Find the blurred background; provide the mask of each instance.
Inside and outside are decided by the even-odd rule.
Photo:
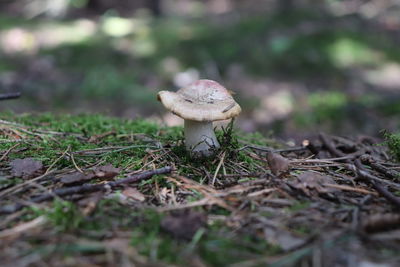
[[[259,131],[282,137],[300,137],[316,131],[325,131],[335,134],[361,134],[377,136],[382,129],[396,131],[400,129],[400,0],[394,0],[134,0],[0,0],[0,93],[20,92],[24,95],[19,99],[0,102],[0,111],[11,110],[15,112],[94,113],[132,118],[144,117],[170,125],[177,125],[182,121],[170,114],[155,99],[158,90],[175,90],[199,78],[206,78],[218,81],[236,93],[235,97],[244,109],[236,124],[246,132]]]

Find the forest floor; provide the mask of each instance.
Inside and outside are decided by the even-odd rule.
[[[221,147],[214,158],[203,160],[190,159],[184,149],[182,127],[164,127],[142,120],[125,120],[93,115],[63,116],[43,115],[18,115],[2,113],[0,124],[0,254],[3,266],[244,266],[362,266],[374,263],[398,266],[400,259],[400,213],[400,164],[395,162],[386,142],[369,137],[349,138],[320,134],[312,139],[304,140],[302,146],[291,146],[283,142],[266,138],[259,134],[242,134],[230,126],[216,131]],[[395,139],[389,146],[399,146]]]

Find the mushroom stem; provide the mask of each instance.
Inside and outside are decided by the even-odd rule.
[[[204,121],[202,122],[190,120],[184,120],[184,124],[185,140],[186,149],[193,155],[191,156],[200,157],[207,157],[213,155],[215,150],[219,148],[220,146],[214,132],[212,122]]]

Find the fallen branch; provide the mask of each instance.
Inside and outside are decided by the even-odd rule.
[[[400,223],[400,214],[390,213],[380,213],[376,214],[373,214],[366,218],[363,224],[363,228],[366,232],[371,233],[375,233],[385,231],[392,229],[396,229]]]
[[[400,208],[400,198],[395,196],[389,191],[379,183],[382,182],[389,183],[389,182],[385,180],[377,178],[368,171],[362,164],[360,159],[353,160],[348,159],[343,160],[348,164],[343,165],[349,170],[355,172],[357,176],[361,179],[370,183],[375,190],[382,196],[398,208]],[[324,145],[327,149],[333,156],[342,157],[346,156],[346,154],[335,148],[330,139],[330,138],[323,134],[320,134],[320,138]],[[397,184],[391,183],[390,184],[398,188],[399,187]]]
[[[333,184],[324,184],[325,187],[329,187],[341,190],[348,191],[358,192],[359,193],[373,195],[378,196],[378,193],[364,189],[360,188],[357,188],[345,185]]]
[[[363,163],[368,165],[375,170],[383,174],[389,178],[399,180],[400,182],[400,173],[396,171],[390,169],[376,162],[372,157],[368,155],[365,155],[361,157],[360,158],[362,162]]]
[[[322,133],[321,132],[319,136],[323,144],[332,155],[333,156],[338,157],[342,157],[344,158],[343,161],[349,163],[350,163],[350,159],[349,158],[348,159],[346,154],[336,148],[333,144],[329,137]]]
[[[400,184],[381,178],[376,177],[376,176],[371,174],[368,170],[363,167],[362,164],[357,167],[355,164],[351,163],[349,164],[345,164],[342,166],[346,168],[346,169],[355,173],[363,180],[371,180],[380,183],[382,183],[398,190],[400,190]],[[362,167],[360,170],[360,166]]]
[[[246,144],[245,146],[237,150],[240,151],[246,149],[251,149],[260,151],[265,152],[271,152],[276,153],[289,152],[302,151],[308,149],[304,146],[292,147],[280,149],[275,149],[267,147],[258,146],[254,145]]]
[[[19,98],[21,95],[21,93],[19,92],[15,92],[17,93],[10,93],[0,94],[0,100],[4,100],[13,99]]]
[[[355,165],[358,169],[357,173],[359,177],[363,178],[371,183],[372,185],[380,194],[399,208],[400,208],[400,198],[395,196],[385,188],[378,182],[371,179],[370,179],[368,171],[363,167],[361,162],[358,158],[355,162]]]
[[[128,184],[137,182],[143,180],[148,179],[155,175],[170,173],[173,167],[167,166],[165,167],[148,171],[121,179],[100,184],[86,184],[78,186],[56,189],[49,193],[44,194],[30,199],[27,203],[18,203],[10,205],[5,206],[0,209],[0,214],[9,214],[17,211],[21,209],[26,206],[30,203],[38,203],[53,199],[56,196],[61,197],[75,194],[79,194],[83,193],[101,191],[106,191],[110,189],[124,184]]]

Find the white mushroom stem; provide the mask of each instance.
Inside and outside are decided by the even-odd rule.
[[[195,156],[206,156],[204,157],[210,156],[214,154],[214,150],[218,149],[220,146],[214,132],[212,122],[202,122],[190,120],[184,120],[184,125],[185,141],[186,149],[190,152]]]

